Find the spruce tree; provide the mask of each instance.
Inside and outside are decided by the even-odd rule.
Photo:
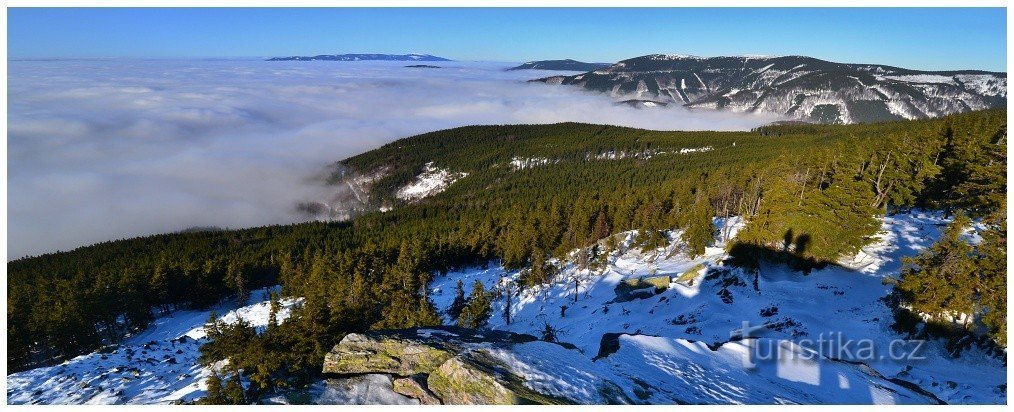
[[[482,282],[476,280],[472,287],[471,293],[467,304],[463,310],[458,320],[458,325],[462,327],[473,329],[479,329],[484,328],[492,312],[490,295],[485,291]]]
[[[980,296],[980,305],[985,313],[981,316],[983,323],[989,328],[989,332],[1000,345],[1006,346],[1007,312],[1006,296],[1007,284],[1006,222],[1006,207],[998,209],[983,221],[987,228],[982,233],[982,241],[977,247],[977,253],[978,289]]]
[[[271,291],[270,296],[270,306],[268,323],[267,328],[267,332],[272,332],[277,329],[278,325],[278,321],[277,316],[280,309],[280,302],[279,298],[277,294]]]
[[[453,321],[457,322],[461,314],[467,303],[463,287],[463,282],[460,278],[457,282],[455,290],[455,297],[452,303],[448,309],[448,314]]]
[[[970,224],[970,220],[960,212],[946,228],[937,242],[915,258],[906,258],[901,280],[897,286],[901,294],[903,303],[909,306],[913,311],[944,319],[963,314],[974,314],[975,267],[972,257],[973,248],[962,237],[965,228]]]
[[[228,404],[237,405],[241,405],[246,404],[246,396],[238,373],[234,373],[229,378],[223,390],[223,396]]]
[[[212,405],[223,405],[229,403],[223,392],[222,382],[220,377],[216,371],[212,371],[210,375],[205,382],[207,389],[207,393],[205,397],[201,399],[200,403]]]

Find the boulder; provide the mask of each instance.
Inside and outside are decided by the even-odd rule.
[[[627,403],[628,399],[616,385],[596,377],[585,377],[575,382],[569,382],[568,365],[577,362],[586,368],[593,367],[591,361],[572,346],[540,341],[531,336],[499,331],[480,331],[451,327],[375,331],[348,335],[326,355],[323,372],[330,375],[351,376],[373,374],[384,374],[393,377],[393,392],[418,400],[421,404],[529,404],[616,403]]]
[[[637,299],[642,299],[649,298],[666,290],[673,279],[668,275],[658,275],[627,279],[617,284],[615,288],[616,297],[615,302],[625,302]]]
[[[415,328],[400,330],[386,330],[347,334],[325,357],[322,373],[342,375],[377,373],[384,373],[405,377],[418,374],[428,374],[456,354],[461,352],[469,346],[480,343],[500,346],[537,340],[533,336],[496,331],[478,331],[454,327],[437,327],[435,328]]]
[[[404,376],[430,372],[454,355],[441,345],[428,344],[423,341],[405,339],[398,336],[389,336],[379,339],[375,336],[354,333],[348,335],[325,356],[323,373],[344,375],[375,373],[383,373]]]

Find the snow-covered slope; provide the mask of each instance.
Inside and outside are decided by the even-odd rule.
[[[551,285],[512,293],[509,324],[505,317],[506,293],[495,299],[489,328],[541,337],[548,324],[558,339],[575,347],[538,341],[514,345],[509,351],[489,345],[485,352],[514,371],[529,389],[585,402],[601,402],[594,389],[604,382],[614,383],[632,403],[782,403],[917,404],[921,403],[1004,404],[1006,400],[1006,362],[972,346],[954,358],[939,340],[916,345],[891,328],[893,314],[882,298],[890,292],[889,277],[898,275],[902,257],[914,255],[936,241],[947,222],[940,214],[916,212],[885,217],[878,240],[853,257],[804,276],[781,265],[764,265],[755,276],[724,264],[726,239],[734,238],[743,221],[715,219],[716,239],[702,257],[690,258],[683,254],[678,232],[670,233],[668,246],[645,252],[630,248],[635,233],[622,233],[621,249],[611,256],[606,266],[595,271],[567,265]],[[59,365],[8,375],[8,403],[163,403],[200,398],[208,372],[196,363],[208,311],[181,311],[156,320],[150,328],[109,350],[78,357]],[[299,393],[262,400],[273,403],[306,402],[325,403],[417,403],[392,391],[390,375],[366,375],[323,381]],[[494,264],[445,273],[430,284],[432,300],[442,310],[450,306],[459,279],[468,287],[476,280],[504,291],[518,279],[519,271],[507,271]],[[269,306],[262,291],[254,296],[261,301],[238,309],[226,303],[214,308],[226,322],[241,317],[260,327],[267,324]],[[869,342],[877,356],[863,357],[854,343],[848,351],[814,347],[814,341],[821,339]],[[618,293],[617,285],[646,278],[668,282],[626,293]],[[288,300],[279,318],[284,318],[295,301]],[[759,354],[780,354],[769,360]],[[902,357],[886,356],[891,349]]]
[[[422,173],[416,177],[413,181],[398,190],[395,196],[400,199],[408,201],[418,200],[439,193],[444,190],[451,184],[467,175],[467,173],[461,172],[453,172],[435,167],[431,161],[425,165]]]
[[[830,62],[803,56],[760,57],[756,56],[703,57],[655,54],[621,61],[609,67],[571,76],[556,76],[537,80],[545,83],[575,85],[586,89],[608,93],[618,100],[643,100],[668,102],[688,106],[744,112],[769,112],[820,123],[850,123],[933,117],[969,111],[1006,106],[1006,74],[971,70],[927,72],[873,64],[847,64]]]
[[[108,349],[74,358],[56,366],[40,368],[7,375],[7,403],[14,404],[162,404],[198,399],[204,395],[206,388],[205,381],[211,371],[198,365],[199,347],[206,341],[204,325],[213,310],[223,322],[232,323],[241,318],[260,328],[267,326],[270,310],[268,290],[261,290],[252,294],[250,305],[238,308],[232,303],[225,302],[204,311],[178,311],[155,320],[148,329]],[[277,317],[281,321],[288,317],[290,308],[299,301],[288,299],[283,301]]]
[[[691,259],[682,254],[676,234],[668,247],[646,253],[630,249],[614,255],[605,269],[594,271],[567,266],[551,286],[526,290],[512,297],[509,325],[504,318],[505,296],[495,301],[490,328],[540,336],[546,324],[556,330],[557,340],[573,344],[589,358],[601,354],[605,337],[614,336],[620,351],[598,360],[608,362],[615,372],[647,381],[661,399],[716,403],[749,403],[814,402],[889,403],[913,401],[885,389],[889,378],[903,380],[949,403],[1006,403],[1005,361],[989,356],[973,346],[954,359],[939,341],[931,341],[918,348],[892,329],[893,318],[890,308],[881,300],[892,289],[884,279],[898,274],[903,256],[912,256],[935,241],[946,222],[939,214],[915,213],[885,217],[880,239],[853,258],[806,275],[776,265],[763,266],[756,277],[721,263],[726,256],[720,236],[702,257]],[[835,339],[869,342],[879,354],[871,360],[856,354],[855,342],[848,353],[821,351],[817,361],[784,367],[760,367],[747,374],[737,360],[744,344],[730,338],[742,329],[744,320],[752,326],[767,325],[751,333],[759,339],[745,341],[765,347],[785,345],[814,349],[806,340]],[[520,273],[491,266],[448,273],[432,282],[432,299],[440,309],[449,307],[457,280],[469,285],[478,279],[491,288],[514,284]],[[620,299],[616,289],[621,282],[644,277],[669,275],[668,289],[636,298]],[[716,219],[720,231],[733,237],[742,223],[735,219],[727,223]],[[910,356],[894,360],[885,352],[892,349]],[[626,233],[626,245],[632,240],[632,233]]]

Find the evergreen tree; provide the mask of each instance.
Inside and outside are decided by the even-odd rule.
[[[280,302],[279,298],[277,294],[271,291],[270,296],[270,305],[269,318],[267,327],[267,331],[271,332],[277,329],[278,325],[278,321],[277,316],[280,309]]]
[[[223,390],[223,396],[228,404],[237,405],[247,404],[244,389],[241,383],[239,373],[234,373],[229,378]]]
[[[973,248],[961,237],[964,231],[970,224],[970,220],[960,212],[943,232],[940,239],[927,250],[914,258],[906,258],[901,280],[897,286],[901,294],[903,303],[909,306],[911,310],[938,318],[945,318],[955,317],[960,314],[974,314],[975,265],[972,260]]]
[[[687,224],[683,231],[682,238],[686,245],[686,254],[691,257],[696,257],[704,254],[706,247],[713,241],[715,230],[712,220],[714,213],[709,204],[703,200],[696,203],[690,212]]]
[[[210,340],[214,340],[221,336],[221,331],[220,327],[221,325],[214,310],[210,311],[208,320],[204,323],[204,330],[206,335]]]
[[[159,264],[155,269],[152,275],[148,289],[152,291],[153,295],[153,303],[158,306],[162,314],[168,313],[168,305],[170,301],[169,292],[171,288],[169,282],[168,275],[163,265]]]
[[[456,284],[455,293],[455,297],[448,310],[448,314],[452,320],[456,322],[465,307],[467,303],[463,287],[463,282],[460,278]]]
[[[982,241],[977,247],[978,290],[980,297],[980,306],[985,312],[982,317],[983,323],[990,329],[990,333],[1000,345],[1006,346],[1007,312],[1006,296],[1007,284],[1006,222],[1006,207],[1001,207],[984,220],[987,229],[982,232]]]
[[[479,329],[484,328],[492,312],[490,295],[485,291],[482,282],[476,280],[472,287],[471,293],[467,304],[463,310],[458,320],[458,325],[462,327],[473,329]]]
[[[210,375],[205,382],[207,387],[207,394],[199,403],[211,405],[221,405],[228,404],[228,400],[223,391],[221,379],[216,371],[212,371]]]
[[[242,307],[247,305],[249,301],[249,293],[248,283],[242,267],[234,260],[230,260],[227,269],[226,280],[233,289],[236,297],[236,302],[237,306]]]

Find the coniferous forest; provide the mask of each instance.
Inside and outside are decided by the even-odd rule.
[[[202,362],[211,363],[228,357],[230,371],[243,371],[258,392],[301,385],[318,376],[324,355],[346,332],[437,325],[442,320],[428,298],[426,285],[437,272],[495,260],[510,268],[531,268],[523,282],[530,286],[546,282],[553,274],[552,260],[582,248],[590,262],[610,252],[597,242],[616,232],[638,229],[638,245],[648,249],[663,241],[662,230],[681,229],[689,251],[700,254],[713,238],[712,217],[742,216],[748,222],[729,251],[734,264],[755,268],[760,260],[779,260],[805,271],[856,253],[878,233],[881,216],[914,208],[942,210],[955,218],[938,243],[907,261],[895,287],[900,329],[925,320],[970,329],[970,321],[952,322],[957,314],[972,314],[988,327],[987,336],[1006,346],[1006,110],[988,110],[926,120],[849,125],[772,125],[745,132],[666,132],[586,124],[470,126],[412,136],[335,164],[335,183],[351,175],[377,175],[368,200],[372,207],[393,206],[392,210],[365,213],[347,221],[166,234],[106,242],[69,251],[19,259],[8,264],[8,367],[13,371],[50,364],[117,342],[126,334],[145,328],[155,317],[179,308],[206,307],[225,298],[244,301],[252,290],[281,283],[281,297],[305,298],[287,322],[272,322],[261,334],[245,323],[209,322],[212,342],[202,348]],[[466,175],[438,194],[410,203],[394,195],[429,165]],[[459,326],[481,327],[489,314],[487,292],[480,285],[460,285],[455,305]],[[206,402],[243,402],[245,395],[233,376],[217,376]],[[974,224],[982,227],[981,241],[971,242],[961,234]]]

